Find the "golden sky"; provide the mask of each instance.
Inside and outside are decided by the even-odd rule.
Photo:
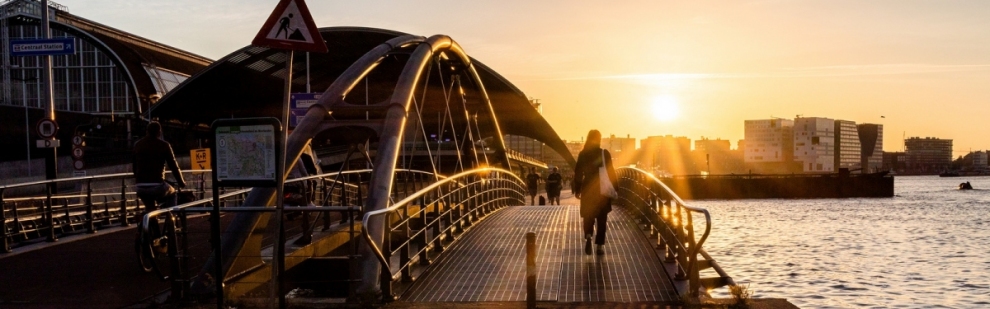
[[[447,34],[460,43],[470,55],[499,72],[529,96],[543,103],[545,117],[565,140],[578,140],[592,127],[608,135],[641,137],[670,134],[695,139],[703,137],[730,139],[734,148],[743,135],[743,120],[776,117],[823,117],[884,124],[884,150],[901,151],[903,136],[953,138],[956,157],[972,150],[990,149],[990,139],[983,128],[990,109],[990,1],[909,1],[905,0],[817,1],[548,1],[537,0],[461,1],[311,1],[306,1],[318,26],[363,26],[389,29],[420,35]],[[215,59],[248,44],[276,4],[275,0],[146,1],[120,0],[62,0],[73,14]],[[671,118],[670,106],[679,111]]]

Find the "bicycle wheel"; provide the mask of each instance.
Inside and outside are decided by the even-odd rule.
[[[154,270],[162,281],[168,280],[172,273],[171,265],[172,261],[169,250],[177,245],[172,238],[176,233],[173,217],[167,213],[164,227],[160,228],[158,237],[152,239],[150,248],[153,255],[151,260]]]
[[[135,241],[135,248],[141,269],[145,272],[149,273],[154,271],[155,265],[154,261],[155,257],[153,245],[153,239],[160,238],[161,232],[156,220],[152,220],[149,225],[148,231],[144,230],[140,221],[138,224],[138,232]]]

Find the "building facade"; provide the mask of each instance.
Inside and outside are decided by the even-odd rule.
[[[914,173],[929,174],[936,174],[948,170],[952,162],[952,140],[929,137],[922,138],[918,137],[913,137],[905,140],[905,146],[907,158],[907,168]]]
[[[860,166],[863,168],[862,172],[867,173],[880,171],[884,167],[883,144],[883,124],[858,124],[857,128],[860,144]]]
[[[836,171],[835,164],[835,121],[829,118],[815,117],[800,117],[794,120],[794,161],[800,163],[804,172],[811,173],[828,173]]]
[[[789,162],[793,160],[793,132],[794,121],[785,119],[766,119],[764,120],[746,120],[744,128],[745,143],[744,156],[745,163],[760,163]]]
[[[851,170],[860,168],[861,144],[856,123],[852,121],[836,119],[834,123],[835,142],[834,147],[834,164],[835,170],[842,168]]]

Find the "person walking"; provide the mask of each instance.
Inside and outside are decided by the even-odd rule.
[[[531,198],[531,205],[537,205],[535,200],[538,190],[538,184],[541,177],[536,173],[536,167],[530,169],[530,173],[526,176],[526,180],[528,192]]]
[[[605,237],[607,229],[607,216],[611,209],[612,198],[602,194],[600,169],[604,167],[607,178],[614,188],[617,179],[609,152],[600,147],[601,139],[601,133],[597,130],[590,130],[587,137],[583,150],[579,153],[574,172],[574,177],[572,181],[572,189],[576,198],[580,199],[580,212],[583,222],[583,228],[585,239],[585,254],[591,255],[592,251],[592,236],[597,247],[596,254],[600,255],[604,254]]]
[[[547,177],[545,183],[545,190],[546,190],[549,202],[549,205],[553,205],[556,200],[556,205],[560,206],[560,195],[562,187],[562,177],[559,172],[557,167],[553,167],[550,174]]]
[[[184,187],[185,183],[170,144],[162,139],[162,128],[159,122],[152,121],[147,126],[146,135],[135,143],[133,150],[133,156],[132,171],[135,178],[137,196],[145,206],[145,213],[158,209],[157,202],[162,201],[162,207],[168,207],[176,205],[176,189],[165,181],[165,166],[171,170],[177,186]]]

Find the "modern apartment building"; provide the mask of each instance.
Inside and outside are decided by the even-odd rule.
[[[785,119],[766,119],[762,120],[746,120],[744,130],[745,141],[744,160],[747,163],[757,163],[790,162],[793,158],[793,131],[794,121]]]
[[[829,118],[817,117],[800,117],[795,119],[793,129],[794,157],[794,161],[800,163],[804,172],[835,172],[835,120]]]
[[[836,119],[834,123],[835,142],[834,147],[834,166],[837,171],[840,168],[855,169],[860,168],[861,144],[856,123],[852,121]]]
[[[860,156],[860,165],[865,173],[875,172],[881,170],[884,164],[883,153],[883,124],[858,124],[857,130],[861,147]]]
[[[913,137],[905,140],[905,145],[907,158],[907,168],[911,171],[917,173],[938,173],[949,169],[952,159],[952,140],[929,137],[922,138],[918,137]]]

